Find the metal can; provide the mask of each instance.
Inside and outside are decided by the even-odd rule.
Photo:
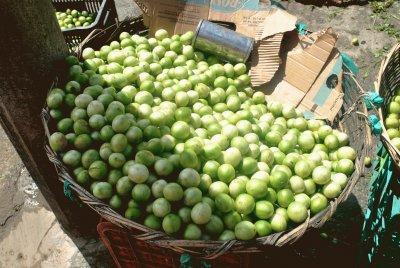
[[[193,47],[197,49],[217,56],[228,61],[237,62],[246,62],[249,57],[254,45],[254,39],[219,25],[206,20],[201,20],[198,25],[193,42]]]

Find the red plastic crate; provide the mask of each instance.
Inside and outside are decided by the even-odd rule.
[[[138,239],[134,238],[135,234],[131,231],[124,229],[102,219],[98,225],[97,230],[104,244],[105,244],[117,267],[130,268],[168,268],[181,267],[180,259],[181,254],[172,250],[155,246]],[[206,263],[213,267],[236,268],[253,267],[250,263],[250,256],[247,252],[242,254],[226,254],[212,260],[206,260]],[[193,267],[201,267],[200,259],[193,258]],[[259,263],[254,253],[251,256],[254,264]]]

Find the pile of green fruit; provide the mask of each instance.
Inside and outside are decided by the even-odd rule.
[[[88,11],[84,11],[80,12],[76,10],[73,10],[67,9],[66,12],[62,12],[56,11],[56,15],[59,25],[61,28],[61,30],[69,29],[77,27],[86,26],[90,26],[94,21],[96,17],[96,13],[89,13]]]
[[[267,101],[264,92],[255,92],[250,86],[250,79],[245,64],[222,63],[218,58],[195,51],[191,45],[193,32],[171,36],[164,30],[158,30],[153,39],[122,32],[118,39],[96,51],[87,47],[82,52],[83,64],[70,55],[66,60],[69,65],[68,82],[61,88],[53,88],[46,99],[51,115],[58,122],[49,140],[50,147],[60,155],[78,183],[90,190],[96,198],[104,201],[127,218],[183,239],[247,240],[283,231],[308,219],[308,209],[313,216],[326,208],[329,200],[338,197],[347,184],[354,170],[356,151],[350,147],[348,135],[332,128],[321,120],[306,120],[300,111],[291,105]]]
[[[388,106],[386,111],[385,126],[387,130],[387,133],[393,144],[399,151],[400,149],[400,133],[399,129],[400,123],[399,125],[400,119],[399,121],[400,115],[400,89],[399,87],[396,91],[394,96]]]

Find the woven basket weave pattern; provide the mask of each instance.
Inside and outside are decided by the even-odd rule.
[[[394,145],[389,138],[384,122],[384,118],[386,118],[386,112],[385,107],[387,107],[395,94],[397,89],[400,89],[400,43],[393,47],[386,57],[382,63],[380,71],[378,75],[378,79],[376,83],[376,89],[379,94],[384,98],[384,102],[383,107],[379,109],[379,116],[381,124],[383,128],[383,132],[381,136],[381,139],[384,145],[385,146],[398,167],[400,167],[400,152]]]

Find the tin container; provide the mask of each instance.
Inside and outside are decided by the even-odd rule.
[[[201,20],[198,25],[193,42],[193,47],[197,49],[217,56],[225,60],[235,62],[246,62],[249,57],[254,45],[254,39],[219,25],[206,20]]]

